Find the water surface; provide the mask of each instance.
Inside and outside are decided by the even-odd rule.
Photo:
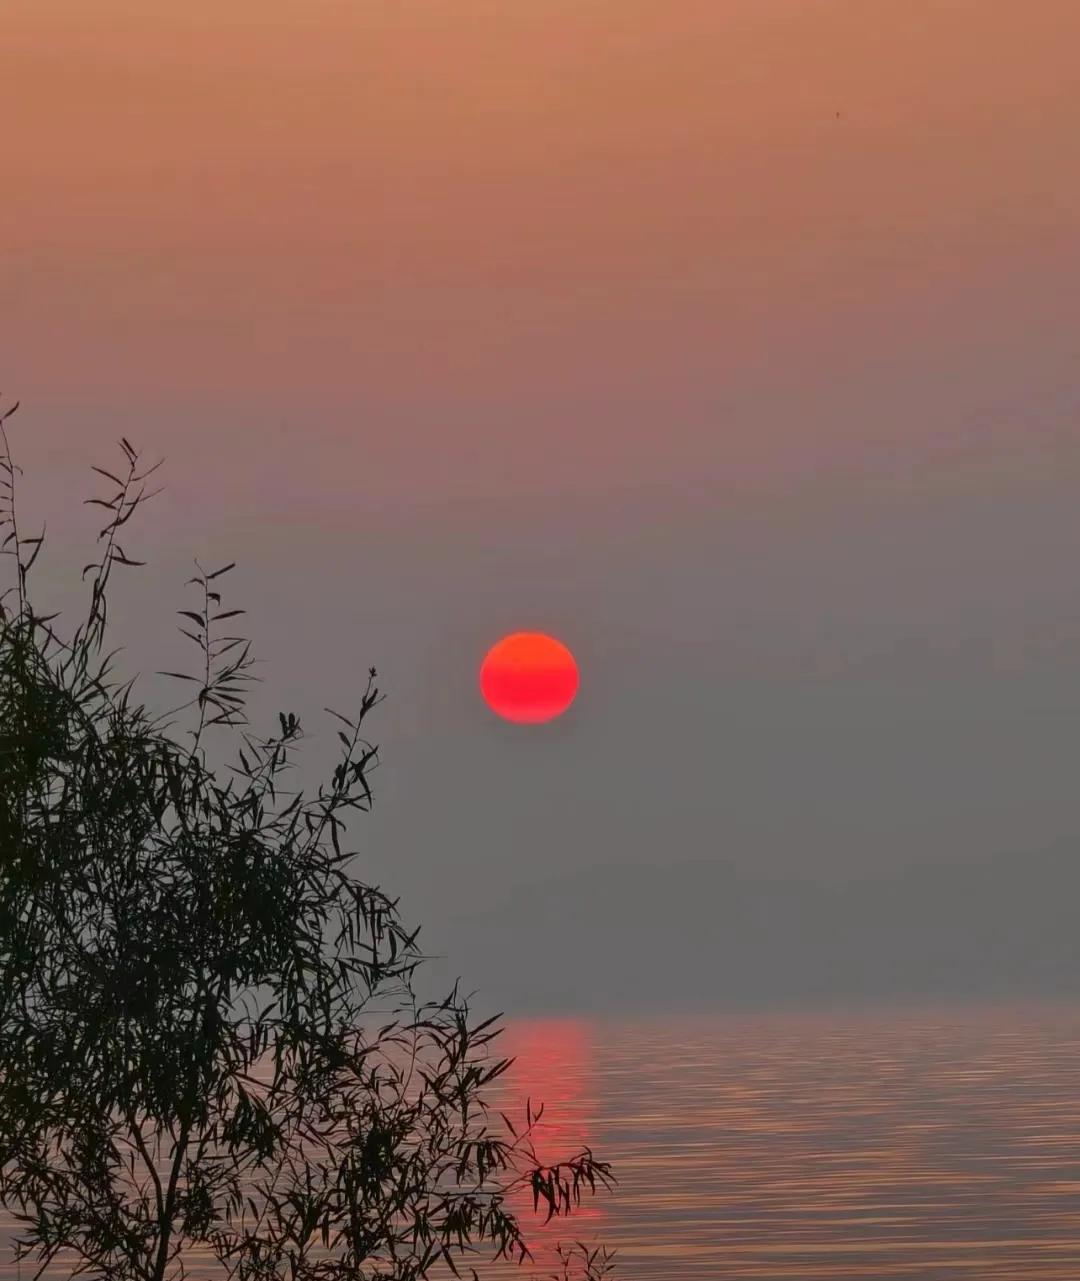
[[[549,1099],[550,1132],[544,1139],[545,1154],[584,1140],[616,1164],[621,1186],[585,1214],[577,1230],[619,1248],[619,1276],[640,1281],[683,1277],[800,1281],[995,1278],[1077,1281],[1080,1269],[1080,1007],[1018,1006],[876,1013],[786,1014],[622,1021],[545,1021],[515,1025],[507,1045],[520,1055],[511,1090]]]
[[[574,1221],[536,1229],[537,1266],[476,1265],[488,1281],[549,1276],[553,1242],[568,1235],[615,1246],[624,1281],[668,1281],[673,1277],[768,1281],[991,1281],[1076,1281],[1080,1276],[1080,1006],[1026,1005],[844,1013],[727,1015],[670,1018],[512,1020],[503,1050],[518,1057],[498,1101],[512,1113],[531,1099],[547,1104],[538,1135],[539,1156],[549,1161],[587,1144],[617,1167],[618,1189],[586,1205]],[[208,1260],[190,1256],[190,1276],[209,1275]],[[532,1228],[531,1206],[517,1206]],[[0,1277],[16,1276],[5,1258]]]

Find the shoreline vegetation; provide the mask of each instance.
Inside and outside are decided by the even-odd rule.
[[[271,734],[257,735],[244,714],[254,658],[222,593],[231,564],[193,576],[194,603],[177,612],[194,660],[189,670],[162,672],[182,690],[178,705],[158,715],[139,702],[134,681],[118,678],[108,633],[108,589],[114,572],[143,565],[128,552],[131,519],[152,496],[155,471],[125,438],[119,467],[93,469],[109,488],[86,501],[106,513],[94,560],[83,568],[90,604],[73,630],[35,609],[29,589],[45,535],[25,532],[8,438],[12,407],[0,415],[0,530],[14,582],[0,600],[0,871],[0,1033],[6,1050],[0,1081],[0,1199],[19,1224],[17,1255],[45,1269],[67,1257],[103,1281],[169,1281],[186,1276],[185,1257],[193,1250],[234,1281],[420,1280],[442,1265],[456,1273],[484,1257],[529,1259],[527,1227],[510,1202],[522,1190],[547,1221],[569,1216],[585,1196],[614,1185],[612,1169],[587,1148],[541,1164],[532,1139],[542,1111],[529,1101],[521,1118],[491,1112],[486,1099],[511,1062],[499,1054],[500,1017],[478,1019],[457,985],[440,1000],[420,1002],[412,983],[425,954],[393,897],[357,876],[358,851],[346,844],[349,821],[370,810],[378,748],[366,735],[369,718],[382,699],[373,667],[351,713],[326,708],[340,743],[339,762],[313,793],[296,790],[289,775],[305,735],[296,714],[282,712]],[[611,1269],[609,1252],[567,1245],[561,1274],[599,1278]],[[227,766],[211,765],[210,741]]]

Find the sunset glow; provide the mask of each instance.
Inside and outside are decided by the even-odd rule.
[[[210,0],[0,0],[3,199],[0,203],[0,1119],[0,1281],[91,1271],[100,1281],[278,1281],[541,1281],[1080,1281],[1080,854],[1076,777],[1080,751],[1080,163],[1080,0]]]

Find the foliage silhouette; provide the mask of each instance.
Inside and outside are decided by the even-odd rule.
[[[167,672],[191,697],[165,717],[152,715],[114,675],[106,643],[109,579],[117,566],[139,565],[120,546],[154,471],[124,439],[122,467],[97,470],[111,490],[89,501],[108,512],[97,556],[82,572],[91,585],[87,614],[67,638],[30,603],[29,576],[45,536],[25,537],[16,517],[16,469],[8,446],[7,412],[0,416],[0,523],[15,582],[0,600],[0,1200],[19,1224],[16,1256],[110,1281],[164,1281],[200,1270],[247,1281],[416,1281],[444,1264],[456,1275],[482,1255],[528,1258],[524,1230],[508,1199],[519,1188],[549,1219],[569,1213],[584,1194],[613,1183],[609,1166],[585,1150],[554,1166],[539,1164],[532,1141],[538,1114],[530,1108],[519,1130],[487,1104],[487,1089],[510,1065],[497,1052],[498,1020],[476,1021],[457,988],[440,1002],[419,1004],[412,979],[423,956],[389,896],[357,879],[344,840],[347,818],[372,804],[368,776],[377,758],[364,727],[380,699],[373,668],[354,716],[334,711],[342,752],[331,777],[311,796],[285,786],[302,731],[295,714],[282,714],[271,737],[254,736],[245,718],[245,688],[253,678],[249,642],[229,630],[242,610],[223,608],[222,582],[232,565],[196,575],[197,606],[178,612],[199,656],[195,672]],[[605,1276],[611,1258],[580,1246],[562,1253],[563,1275]],[[226,770],[210,767],[207,740],[230,734],[236,758]]]

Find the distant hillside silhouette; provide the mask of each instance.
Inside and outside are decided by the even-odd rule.
[[[517,888],[498,910],[459,923],[450,960],[454,969],[482,970],[488,977],[484,995],[499,1002],[527,990],[537,1005],[599,1010],[663,1004],[783,1002],[787,1000],[1080,994],[1080,931],[1076,921],[1080,894],[1080,840],[1069,840],[1031,856],[999,856],[966,866],[924,863],[897,868],[893,875],[829,885],[804,880],[752,878],[723,862],[678,862],[663,870],[637,867],[598,869]],[[573,972],[584,960],[590,979],[583,986]],[[513,957],[532,958],[527,981]]]

